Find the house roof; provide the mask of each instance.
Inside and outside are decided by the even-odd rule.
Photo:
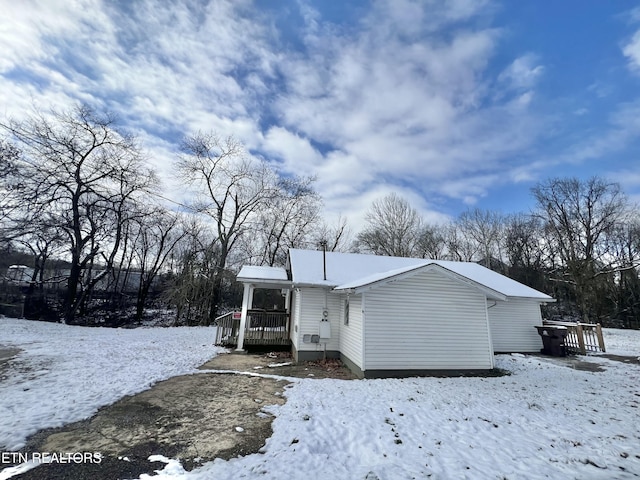
[[[553,301],[552,297],[475,263],[395,257],[335,252],[326,252],[326,280],[324,280],[323,251],[291,249],[289,253],[290,268],[292,282],[297,285],[326,286],[340,290],[359,289],[366,286],[377,284],[427,265],[436,265],[451,273],[468,280],[484,288],[497,292],[496,298],[501,296],[527,298],[543,301]]]
[[[489,299],[505,301],[507,297],[506,295],[485,285],[457,273],[442,266],[435,262],[428,262],[419,264],[409,267],[405,267],[380,274],[376,274],[344,284],[338,286],[333,289],[336,291],[344,291],[348,290],[358,293],[404,278],[414,275],[420,271],[435,270],[459,282],[465,283],[485,294]]]
[[[238,281],[250,283],[259,283],[263,284],[268,283],[290,283],[287,272],[283,267],[256,266],[244,265],[241,269],[237,276]]]

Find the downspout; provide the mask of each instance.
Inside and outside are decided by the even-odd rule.
[[[324,305],[323,309],[321,322],[330,322],[328,312],[329,314],[328,305],[328,296],[329,292],[328,288],[324,287]],[[323,344],[323,361],[326,360],[326,352],[327,344],[326,340]],[[326,279],[326,266],[325,268],[325,281]]]
[[[361,346],[362,350],[361,355],[361,359],[362,365],[361,370],[363,374],[363,378],[366,374],[366,313],[366,303],[365,301],[366,295],[363,291],[361,298]]]
[[[485,296],[485,313],[487,328],[488,342],[489,346],[490,362],[490,368],[493,369],[495,368],[494,347],[491,332],[489,314],[488,310],[493,307],[497,305],[497,300],[492,307],[488,306],[488,300]]]

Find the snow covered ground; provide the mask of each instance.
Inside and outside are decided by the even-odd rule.
[[[378,479],[426,478],[513,479],[623,479],[640,477],[640,366],[613,361],[595,354],[584,359],[605,368],[602,372],[575,370],[537,356],[507,355],[497,357],[497,366],[511,372],[509,376],[485,378],[418,378],[347,381],[337,380],[295,379],[286,392],[287,402],[279,407],[264,407],[275,416],[273,433],[261,453],[227,461],[218,460],[186,473],[177,460],[170,460],[158,476],[141,475],[140,479],[235,479],[239,478]],[[32,431],[86,417],[102,405],[145,388],[164,377],[190,372],[215,352],[212,346],[214,329],[194,328],[119,330],[91,329],[0,318],[0,345],[15,345],[22,349],[19,373],[0,382],[0,450],[18,448]],[[640,331],[604,330],[608,353],[640,357]]]
[[[56,427],[89,417],[101,407],[110,404],[123,397],[143,391],[160,380],[192,372],[220,350],[214,346],[216,328],[197,327],[121,329],[91,328],[5,318],[0,317],[0,347],[16,347],[22,350],[16,358],[10,362],[11,374],[0,380],[0,452],[17,450],[23,446],[27,437],[43,428]]]

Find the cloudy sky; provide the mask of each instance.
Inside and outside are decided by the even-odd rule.
[[[179,186],[173,183],[172,164],[182,136],[201,130],[238,137],[252,153],[273,163],[285,175],[315,175],[329,217],[341,214],[357,225],[372,201],[393,191],[410,200],[427,218],[436,221],[474,207],[511,212],[532,208],[530,187],[548,177],[600,175],[619,182],[632,198],[640,201],[640,8],[631,9],[632,3],[595,0],[541,1],[537,0],[365,1],[245,0],[141,1],[57,0],[0,0],[0,116],[17,118],[32,107],[68,107],[79,101],[117,114],[123,127],[138,136],[167,183],[167,191],[179,199]]]

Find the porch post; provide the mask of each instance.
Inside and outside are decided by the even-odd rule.
[[[243,347],[245,332],[247,316],[248,309],[252,306],[253,299],[253,295],[254,285],[246,283],[244,285],[243,300],[242,307],[240,324],[239,328],[238,337],[237,347],[236,351],[243,351]]]

